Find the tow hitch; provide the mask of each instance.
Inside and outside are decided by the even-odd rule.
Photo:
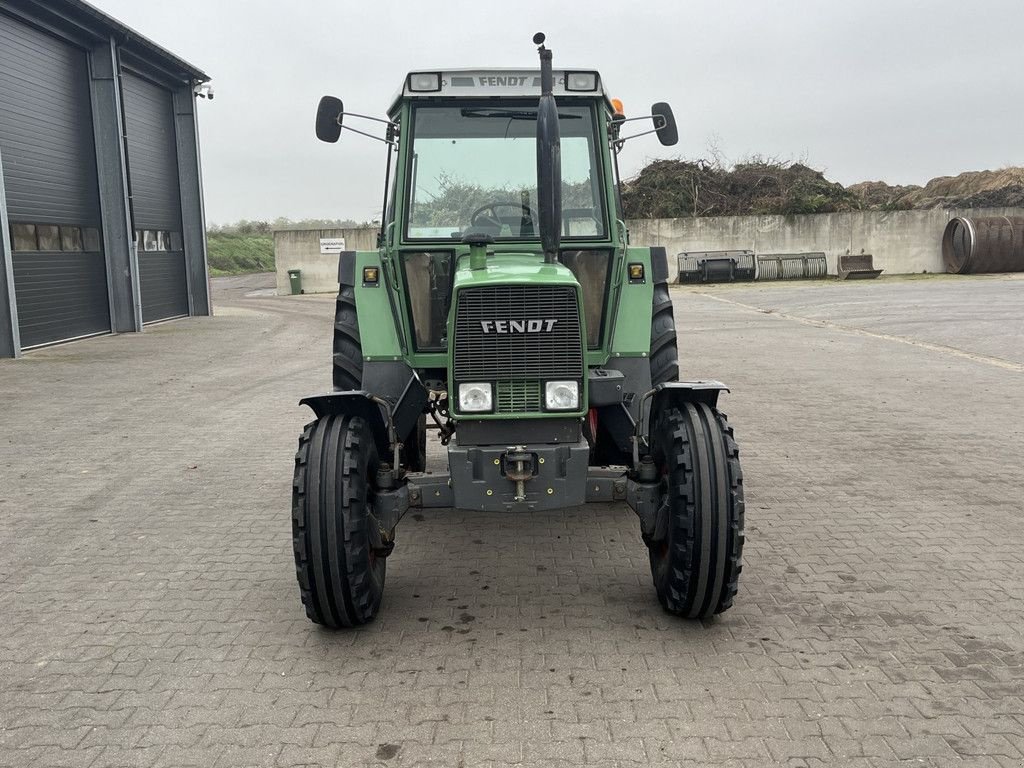
[[[537,472],[537,458],[536,454],[526,451],[525,446],[517,446],[508,448],[501,458],[501,464],[502,474],[507,478],[515,482],[516,486],[514,500],[519,503],[526,500],[525,482],[536,476]]]

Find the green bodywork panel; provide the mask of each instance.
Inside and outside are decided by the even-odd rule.
[[[487,258],[486,268],[481,270],[470,270],[468,255],[458,259],[454,285],[455,294],[464,288],[493,286],[505,284],[560,285],[579,286],[571,270],[559,263],[545,264],[541,253],[496,253]]]
[[[613,292],[616,288],[621,292],[614,305],[616,309],[612,342],[609,351],[611,357],[646,357],[650,349],[653,296],[651,253],[649,248],[630,247],[626,249],[626,259],[618,280],[613,285]],[[632,283],[628,279],[627,265],[631,264],[640,263],[644,265],[645,281]]]
[[[360,339],[364,361],[385,360],[390,361],[404,359],[403,346],[398,333],[405,334],[405,328],[395,322],[395,313],[392,307],[393,297],[389,296],[389,281],[383,280],[375,287],[366,287],[362,285],[363,267],[374,267],[381,268],[381,253],[360,251],[355,253],[355,295],[360,334]]]

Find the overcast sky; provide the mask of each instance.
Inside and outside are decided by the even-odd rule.
[[[342,97],[350,111],[381,115],[409,69],[537,65],[532,33],[544,30],[557,67],[595,67],[632,116],[661,100],[672,103],[679,126],[680,144],[664,149],[652,135],[626,146],[622,170],[630,176],[652,158],[706,156],[713,145],[730,161],[756,154],[807,161],[842,183],[880,179],[895,183],[922,183],[935,176],[1024,163],[1024,98],[1020,59],[1024,11],[1022,0],[856,0],[844,3],[819,0],[647,0],[643,2],[519,0],[515,2],[392,0],[388,2],[324,0],[91,0],[98,7],[211,74],[216,99],[199,102],[207,213],[210,222],[286,217],[379,218],[383,179],[384,145],[350,133],[332,147],[313,138],[313,119],[318,98],[327,92]]]

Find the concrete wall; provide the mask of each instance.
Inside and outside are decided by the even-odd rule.
[[[839,255],[868,253],[874,255],[874,265],[889,274],[937,273],[946,271],[941,254],[942,235],[949,219],[958,216],[1024,215],[1024,209],[1016,208],[882,212],[859,212],[790,216],[710,217],[627,221],[631,244],[642,246],[665,246],[670,257],[670,269],[674,268],[674,255],[686,251],[734,250],[750,249],[759,254],[813,252],[825,252],[830,274],[836,274]],[[376,250],[377,228],[367,229],[280,231],[274,232],[278,294],[290,293],[287,269],[302,268],[304,290],[308,293],[336,293],[338,254],[320,254],[320,238],[345,237],[347,250]]]
[[[735,250],[748,249],[760,254],[810,252],[825,252],[829,273],[836,274],[838,255],[872,253],[875,266],[890,274],[932,273],[946,271],[941,254],[942,235],[949,219],[958,216],[1024,215],[1024,208],[996,209],[903,211],[897,212],[860,212],[788,216],[711,217],[629,221],[630,241],[633,245],[666,247],[670,257],[685,251]]]
[[[345,250],[364,251],[376,251],[379,228],[362,228],[358,229],[293,230],[274,231],[275,257],[278,295],[285,295],[290,293],[287,271],[291,269],[301,269],[304,293],[337,293],[338,289],[338,253],[320,254],[320,238],[345,238]]]

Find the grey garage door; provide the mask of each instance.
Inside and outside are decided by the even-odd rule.
[[[15,290],[22,347],[28,347],[111,330],[105,263],[101,248],[99,204],[86,53],[56,38],[0,13],[0,146],[10,225]]]
[[[124,106],[127,128],[128,165],[137,244],[143,322],[149,322],[187,315],[189,310],[185,259],[183,249],[180,200],[173,104],[171,92],[139,76],[126,74],[123,79]]]

